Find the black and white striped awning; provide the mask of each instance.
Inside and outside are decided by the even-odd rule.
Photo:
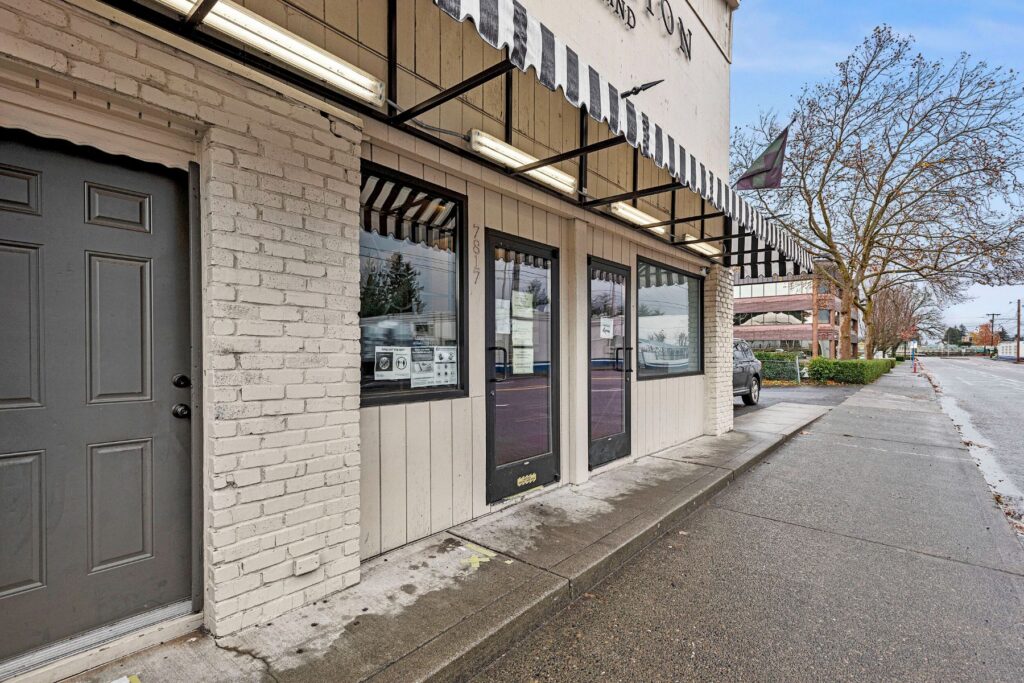
[[[741,252],[766,251],[752,262],[753,255],[746,254],[748,260],[741,270],[741,277],[750,277],[751,268],[762,274],[790,274],[813,271],[812,259],[787,232],[767,220],[729,187],[727,179],[715,176],[703,163],[688,153],[682,141],[628,100],[621,100],[619,89],[610,83],[578,53],[559,39],[516,0],[433,0],[438,7],[456,20],[472,19],[481,37],[495,49],[508,48],[510,62],[524,72],[533,66],[541,83],[553,91],[561,87],[566,98],[576,107],[584,107],[593,119],[606,122],[612,132],[623,135],[629,144],[733,220],[734,231],[751,234],[747,238],[730,240],[727,251],[729,260],[738,265]]]
[[[420,243],[446,251],[454,251],[455,236],[459,214],[457,202],[392,180],[365,173],[361,193],[362,226],[365,231],[415,243]]]
[[[682,273],[649,263],[639,261],[637,267],[637,278],[638,288],[645,289],[656,287],[668,287],[680,285],[688,286],[694,282],[695,278]]]

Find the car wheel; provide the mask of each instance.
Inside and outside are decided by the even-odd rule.
[[[751,381],[750,387],[748,392],[742,396],[743,404],[750,406],[756,405],[759,402],[761,385],[759,378],[755,377]]]

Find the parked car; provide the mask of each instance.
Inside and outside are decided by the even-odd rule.
[[[733,394],[741,396],[744,404],[749,406],[756,405],[759,401],[762,382],[762,363],[756,358],[749,344],[743,340],[733,339],[733,362],[734,366],[733,379]]]

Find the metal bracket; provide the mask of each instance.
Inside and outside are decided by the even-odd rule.
[[[495,78],[511,71],[515,67],[510,61],[504,60],[471,77],[404,111],[389,118],[387,122],[391,125],[401,125],[473,89],[482,85]]]

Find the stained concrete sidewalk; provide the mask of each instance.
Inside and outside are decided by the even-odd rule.
[[[471,676],[499,654],[593,586],[798,431],[827,412],[828,407],[782,403],[736,419],[736,431],[719,438],[704,437],[596,475],[584,485],[559,488],[512,507],[378,557],[364,565],[362,582],[353,588],[230,637],[217,639],[198,634],[143,651],[73,679],[85,683],[103,683],[134,674],[144,683],[167,681],[365,681],[449,680]]]
[[[995,502],[979,470],[925,378],[902,367],[851,397],[784,445],[672,531],[656,540],[613,576],[545,624],[477,676],[479,681],[679,681],[683,680],[832,681],[1021,681],[1024,670],[1024,550]]]

